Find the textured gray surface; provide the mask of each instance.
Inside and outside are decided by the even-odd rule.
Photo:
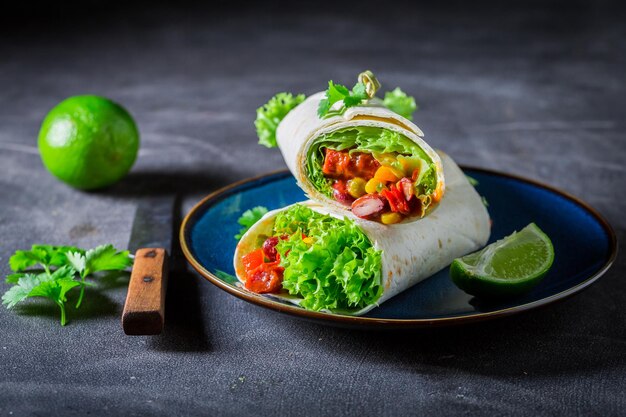
[[[279,14],[276,10],[232,11],[150,9],[83,23],[73,30],[8,32],[0,38],[0,270],[5,275],[10,252],[37,242],[90,246],[107,242],[126,247],[137,202],[151,195],[179,195],[183,213],[202,196],[224,184],[285,166],[278,151],[258,148],[252,125],[255,108],[279,90],[314,93],[329,79],[349,83],[363,68],[372,68],[388,88],[398,85],[416,96],[421,107],[416,119],[432,145],[444,149],[460,162],[528,176],[583,197],[609,219],[624,244],[626,172],[624,16],[618,10],[575,6],[560,10],[482,10],[458,13],[433,9],[394,8],[368,16],[366,11],[330,14],[311,9]],[[328,328],[303,322],[252,306],[179,269],[170,285],[165,335],[157,337],[125,337],[119,322],[125,291],[123,286],[86,296],[96,307],[86,308],[63,329],[57,324],[56,309],[36,305],[20,309],[20,315],[0,308],[0,415],[290,415],[442,414],[501,415],[617,415],[626,413],[625,261],[623,255],[602,280],[580,295],[549,308],[494,322],[434,331],[375,333]],[[142,150],[132,173],[121,184],[100,193],[83,193],[66,187],[44,172],[37,153],[36,136],[42,117],[61,98],[80,93],[99,93],[123,103],[136,118],[142,134]]]

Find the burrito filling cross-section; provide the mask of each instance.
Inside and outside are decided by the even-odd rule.
[[[398,223],[407,217],[422,217],[432,204],[437,203],[441,197],[441,190],[437,188],[436,168],[431,158],[415,143],[399,132],[379,127],[365,126],[355,126],[341,129],[318,136],[308,149],[307,168],[309,178],[317,190],[338,202],[350,207],[353,213],[358,217],[379,221],[384,224]]]

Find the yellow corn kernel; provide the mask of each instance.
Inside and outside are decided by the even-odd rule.
[[[313,237],[307,237],[303,239],[303,242],[310,245],[311,244],[313,244],[315,240],[314,239]]]
[[[372,178],[366,183],[365,188],[366,193],[371,194],[376,193],[378,189],[379,184],[382,185],[382,183],[376,178]]]
[[[386,225],[398,223],[402,221],[402,217],[403,216],[398,213],[392,212],[386,212],[388,213],[383,213],[381,216],[381,222]]]
[[[367,183],[364,179],[359,177],[355,177],[347,182],[347,190],[350,195],[354,198],[358,198],[366,194],[366,183]]]
[[[396,169],[388,166],[380,166],[373,177],[377,179],[381,182],[395,182],[403,177],[403,173]]]

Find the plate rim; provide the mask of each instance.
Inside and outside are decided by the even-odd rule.
[[[294,305],[283,304],[266,297],[251,293],[241,288],[229,285],[208,270],[195,258],[187,244],[188,227],[201,208],[212,200],[219,201],[235,188],[270,177],[290,173],[288,169],[284,169],[273,171],[237,181],[212,192],[195,204],[185,216],[180,226],[179,240],[182,251],[189,264],[204,278],[219,288],[247,302],[282,313],[329,324],[389,328],[414,328],[457,325],[504,317],[549,305],[568,298],[593,284],[610,269],[616,259],[618,251],[618,242],[614,229],[602,214],[582,199],[552,186],[530,178],[485,168],[461,165],[460,169],[517,180],[552,192],[571,201],[580,206],[592,215],[602,227],[609,238],[609,246],[610,256],[598,271],[576,285],[558,293],[531,302],[493,311],[459,316],[428,318],[381,318],[356,316],[310,311]]]

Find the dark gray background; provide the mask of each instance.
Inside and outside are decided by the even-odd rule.
[[[464,163],[532,177],[583,197],[609,219],[624,244],[625,229],[626,31],[624,13],[608,3],[539,3],[458,7],[383,3],[348,6],[311,2],[297,10],[276,6],[223,5],[216,7],[95,3],[91,11],[78,4],[37,9],[24,3],[17,18],[3,13],[0,46],[0,270],[6,275],[9,254],[37,242],[91,246],[109,242],[126,247],[137,203],[152,195],[178,195],[183,214],[206,193],[231,182],[285,166],[278,151],[258,147],[252,123],[256,108],[278,91],[313,93],[330,79],[349,84],[362,69],[372,68],[386,87],[400,86],[419,100],[417,119],[429,142]],[[124,286],[86,295],[87,306],[78,315],[70,308],[70,325],[59,327],[56,308],[35,303],[13,312],[0,308],[0,415],[325,415],[467,414],[472,415],[617,415],[626,413],[625,261],[623,255],[600,282],[573,298],[541,310],[493,322],[443,330],[381,333],[338,329],[307,323],[250,305],[227,294],[176,264],[168,298],[166,332],[158,337],[126,337],[121,330],[120,314],[125,294]],[[130,175],[116,186],[93,194],[73,190],[45,173],[35,143],[40,122],[48,110],[66,96],[86,93],[105,95],[123,104],[136,117],[142,136],[141,153]]]

